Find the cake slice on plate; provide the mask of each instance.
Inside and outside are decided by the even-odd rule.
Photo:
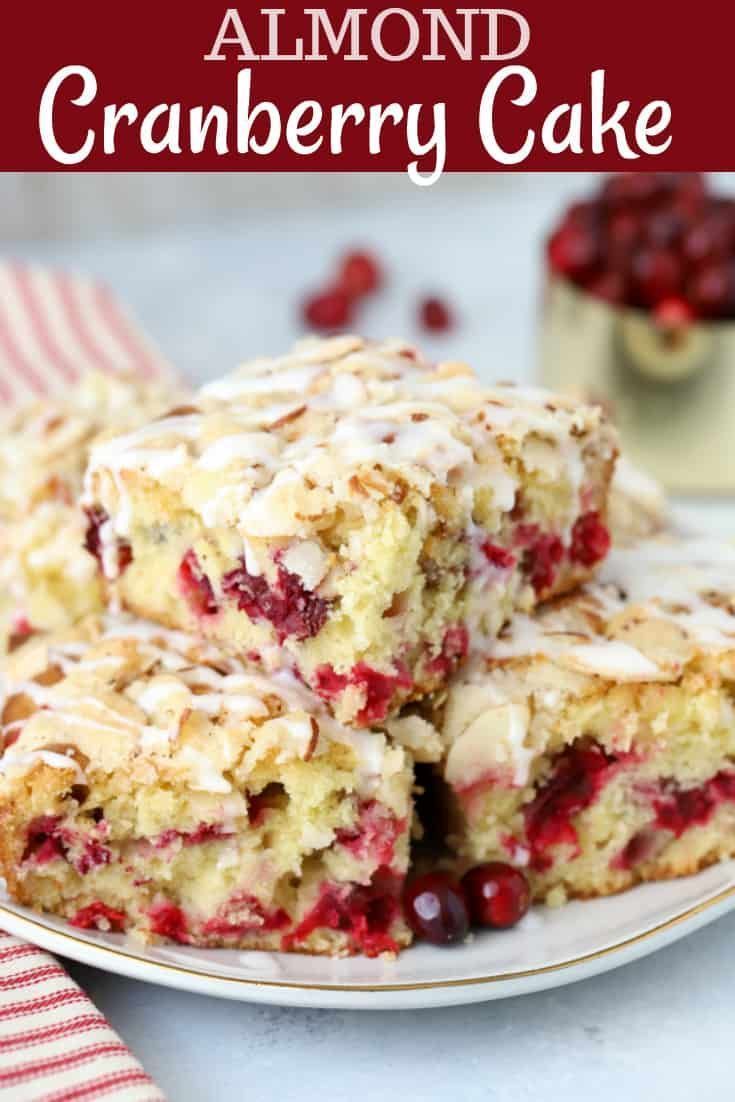
[[[343,337],[305,343],[284,358],[259,360],[198,391],[189,410],[96,445],[85,481],[90,543],[98,547],[101,567],[123,606],[140,616],[204,635],[269,669],[290,667],[325,700],[342,721],[362,725],[381,721],[405,703],[439,687],[467,653],[493,637],[512,614],[587,579],[608,551],[607,494],[616,452],[616,436],[600,410],[530,388],[486,386],[462,363],[429,364],[406,344]]]
[[[124,431],[182,403],[182,389],[172,383],[90,372],[61,395],[31,401],[3,417],[0,427],[0,651],[32,631],[60,629],[89,613],[102,609],[105,586],[96,569],[95,545],[86,540],[87,521],[77,504],[90,447],[100,433],[113,429]]]
[[[209,645],[129,617],[92,618],[65,633],[32,639],[5,660],[0,769],[0,870],[15,901],[68,918],[75,927],[129,932],[146,940],[166,939],[189,945],[298,950],[329,955],[394,953],[410,939],[401,914],[400,895],[408,864],[412,813],[412,744],[423,757],[438,753],[439,739],[426,722],[416,718],[391,721],[386,731],[346,728],[330,716],[324,705],[286,671],[266,679]]]
[[[612,552],[597,581],[529,616],[520,616],[502,633],[491,658],[460,675],[436,712],[448,747],[441,771],[450,793],[450,842],[467,863],[497,859],[512,862],[526,871],[536,898],[553,901],[612,893],[641,881],[687,874],[735,853],[735,547],[708,541],[656,539]]]

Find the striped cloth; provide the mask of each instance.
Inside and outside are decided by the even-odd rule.
[[[168,363],[134,323],[105,285],[87,278],[38,266],[2,262],[0,266],[0,399],[5,407],[41,394],[53,393],[75,381],[88,370],[95,369],[113,373],[136,372],[147,378],[171,377],[172,371]]]
[[[165,1102],[165,1098],[87,996],[50,955],[0,931],[0,1098],[15,1102],[94,1102],[97,1098],[116,1102]],[[36,266],[0,263],[0,401],[5,409],[35,396],[60,393],[91,368],[113,373],[137,372],[146,377],[173,377],[170,366],[104,286],[89,279]]]
[[[22,1102],[93,1102],[97,1099],[110,1099],[116,1102],[163,1102],[164,1097],[91,1001],[55,960],[40,950],[0,931],[0,1097]]]

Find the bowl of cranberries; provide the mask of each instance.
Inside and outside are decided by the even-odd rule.
[[[554,324],[554,312],[578,328],[586,323],[593,343],[607,327],[619,368],[632,370],[655,382],[676,382],[706,367],[716,354],[721,328],[735,322],[735,198],[716,194],[700,173],[632,173],[606,177],[592,197],[569,205],[545,242],[548,285],[546,304],[547,324]]]

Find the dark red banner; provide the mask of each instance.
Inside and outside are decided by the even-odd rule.
[[[5,6],[3,18],[2,170],[68,170],[409,171],[416,181],[431,182],[445,171],[732,168],[725,80],[731,69],[731,34],[725,5],[704,2],[686,13],[663,0],[612,3],[524,1],[505,9],[365,3],[360,9],[332,3],[316,8],[201,3],[81,0]]]

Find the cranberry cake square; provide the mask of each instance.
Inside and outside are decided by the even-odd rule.
[[[16,639],[35,630],[54,630],[102,608],[104,593],[94,557],[85,546],[86,520],[77,505],[90,446],[99,434],[110,429],[126,430],[181,403],[181,392],[171,384],[90,372],[63,395],[35,400],[6,415],[0,425],[0,651]]]
[[[615,434],[599,410],[532,389],[483,386],[469,368],[458,363],[430,364],[408,345],[343,337],[305,342],[284,358],[258,360],[201,389],[186,410],[95,446],[86,477],[87,540],[121,606],[138,615],[209,638],[269,670],[287,667],[324,699],[342,722],[364,725],[382,721],[406,702],[438,688],[466,655],[491,640],[511,615],[586,579],[608,552],[607,493],[616,452]]]
[[[442,772],[448,792],[451,842],[464,861],[502,859],[525,869],[536,898],[552,901],[612,893],[640,881],[690,874],[710,863],[735,854],[735,546],[696,540],[651,539],[631,548],[613,551],[595,582],[529,616],[521,615],[502,632],[492,659],[475,665],[459,676],[436,712],[447,747]]]
[[[265,678],[208,644],[125,616],[91,617],[75,628],[30,640],[4,660],[3,754],[0,760],[0,869],[14,900],[66,918],[77,928],[127,932],[149,941],[161,939],[191,945],[293,950],[332,955],[394,953],[410,939],[399,901],[408,864],[412,813],[412,742],[424,756],[439,753],[438,735],[418,716],[389,722],[383,731],[344,727],[288,670]]]

